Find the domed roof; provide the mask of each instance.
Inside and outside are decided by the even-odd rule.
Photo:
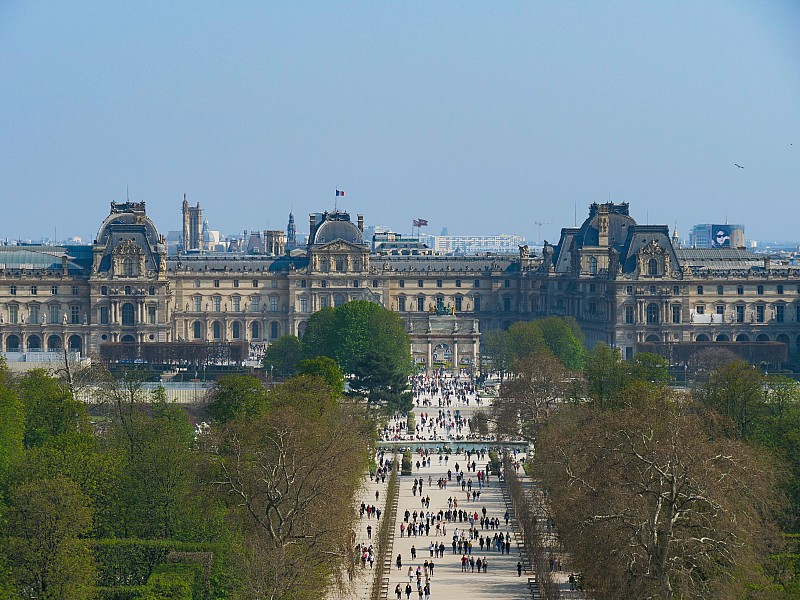
[[[153,222],[145,215],[144,202],[133,202],[119,203],[111,202],[111,214],[106,218],[101,226],[96,239],[96,243],[104,245],[109,243],[113,231],[143,231],[148,242],[153,245],[160,243],[159,235]]]
[[[363,244],[363,236],[361,231],[358,226],[349,220],[349,214],[340,212],[324,213],[322,224],[317,227],[314,233],[313,244],[324,244],[332,242],[336,240],[342,240],[350,243],[359,244]]]

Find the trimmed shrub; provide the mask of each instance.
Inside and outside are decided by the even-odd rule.
[[[403,454],[401,465],[401,475],[412,475],[412,462],[413,458],[410,450],[406,450]]]

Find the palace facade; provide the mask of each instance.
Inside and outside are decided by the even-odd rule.
[[[127,344],[140,348],[150,344],[228,343],[246,345],[253,359],[272,341],[285,334],[303,335],[309,316],[322,308],[358,299],[377,302],[401,315],[411,336],[414,360],[422,368],[458,365],[467,369],[479,364],[481,332],[551,315],[574,317],[585,331],[587,346],[604,341],[629,358],[642,349],[666,353],[718,344],[778,350],[782,361],[800,350],[800,268],[779,264],[737,248],[692,250],[680,248],[666,226],[639,226],[629,214],[628,204],[592,204],[582,227],[563,229],[558,244],[545,243],[541,255],[533,256],[524,245],[517,255],[446,256],[401,248],[373,253],[363,235],[363,217],[338,211],[310,214],[308,245],[286,251],[281,243],[260,254],[191,252],[168,256],[164,239],[146,214],[144,202],[113,203],[92,246],[0,246],[0,348],[11,355],[69,349],[87,355],[99,355],[105,346]]]

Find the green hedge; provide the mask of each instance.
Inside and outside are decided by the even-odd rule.
[[[202,583],[203,575],[201,566],[196,564],[175,563],[173,564],[163,564],[158,566],[148,580],[149,593],[144,600],[186,600],[199,599],[203,597]]]
[[[401,475],[412,475],[412,454],[410,450],[406,450],[403,454],[401,465]]]
[[[141,600],[145,598],[150,589],[148,586],[128,586],[126,587],[101,587],[97,588],[98,594],[98,600]]]
[[[490,463],[490,467],[492,475],[496,477],[500,473],[501,467],[501,462],[499,456],[497,452],[493,450],[489,452]]]
[[[169,540],[110,539],[94,540],[91,545],[99,571],[99,586],[110,588],[140,586],[146,585],[149,578],[160,564],[165,562],[169,552],[214,552],[214,544],[181,542]]]

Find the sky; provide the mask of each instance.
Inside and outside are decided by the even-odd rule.
[[[211,227],[229,234],[254,229],[284,229],[291,209],[301,231],[307,230],[308,213],[334,209],[335,189],[346,191],[338,207],[364,215],[366,223],[408,233],[414,218],[428,219],[427,233],[524,235],[530,242],[557,241],[560,229],[583,221],[592,202],[628,202],[636,222],[676,226],[683,237],[695,223],[742,223],[750,240],[800,240],[800,2],[787,1],[385,2],[161,2],[0,0],[0,239],[94,238],[112,200],[145,200],[148,214],[162,233],[180,228],[182,195],[201,205]]]

